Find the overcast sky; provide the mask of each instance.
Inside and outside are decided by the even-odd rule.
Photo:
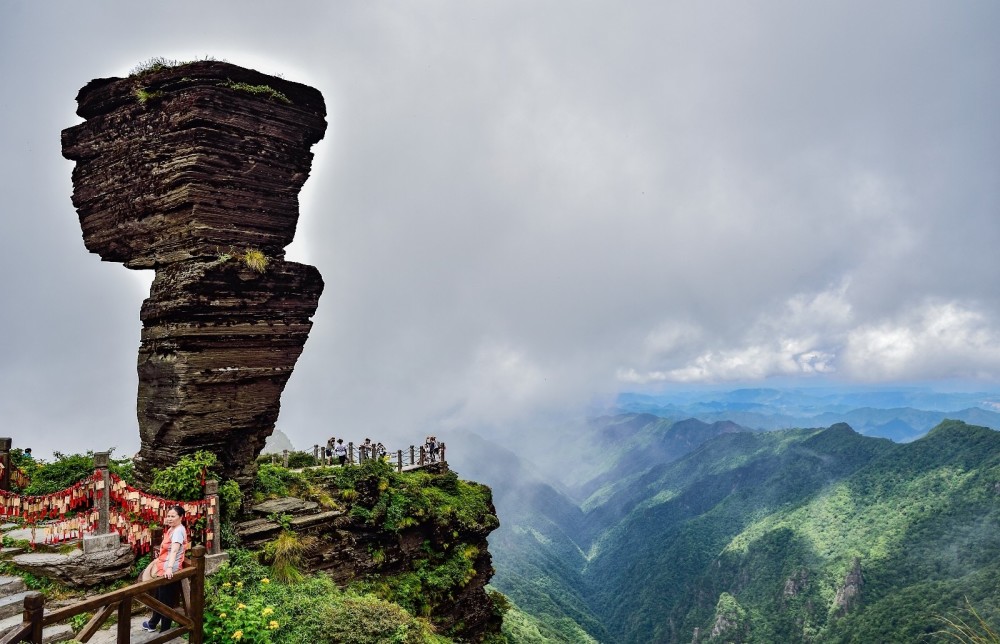
[[[326,283],[310,338],[283,397],[278,426],[300,447],[331,435],[406,437],[492,423],[519,424],[541,412],[574,413],[621,390],[644,391],[690,383],[956,381],[992,389],[1000,377],[1000,76],[1000,3],[994,2],[514,2],[104,2],[0,0],[0,342],[0,433],[43,454],[115,447],[124,455],[139,448],[135,408],[139,310],[151,277],[87,253],[70,199],[72,164],[60,155],[60,130],[76,123],[76,91],[93,78],[119,76],[152,57],[188,60],[206,55],[315,86],[326,98],[330,125],[302,194],[300,224],[288,258],[318,266]]]

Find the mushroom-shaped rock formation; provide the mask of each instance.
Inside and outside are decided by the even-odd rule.
[[[293,239],[298,217],[298,193],[311,167],[311,146],[323,137],[326,127],[323,96],[313,88],[223,62],[205,61],[173,66],[159,64],[125,78],[96,79],[84,87],[77,96],[79,114],[86,122],[62,131],[63,156],[77,162],[73,172],[73,193],[86,247],[106,261],[120,262],[133,269],[155,269],[156,277],[141,310],[142,339],[138,360],[138,416],[141,444],[136,472],[147,483],[156,469],[174,463],[182,455],[205,449],[218,455],[222,474],[246,483],[255,470],[254,459],[275,427],[282,392],[306,341],[324,282],[315,267],[284,261],[284,249]]]

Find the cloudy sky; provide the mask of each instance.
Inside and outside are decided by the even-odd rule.
[[[209,56],[313,85],[327,98],[330,126],[302,195],[301,222],[288,258],[318,266],[327,283],[309,342],[284,395],[279,426],[300,447],[336,435],[414,436],[491,423],[518,424],[538,413],[571,413],[622,390],[642,391],[704,383],[956,381],[990,389],[1000,380],[1000,157],[999,4],[995,2],[537,2],[93,2],[2,0],[0,4],[0,350],[0,433],[41,453],[117,447],[123,455],[139,448],[135,410],[139,309],[152,277],[87,253],[70,199],[72,164],[60,155],[60,130],[77,123],[75,93],[92,78],[127,75],[134,65],[156,56],[184,60]]]

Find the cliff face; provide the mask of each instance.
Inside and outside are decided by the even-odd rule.
[[[323,96],[313,88],[221,62],[201,62],[154,69],[129,77],[93,80],[78,93],[78,114],[87,120],[62,132],[63,156],[75,161],[73,197],[87,250],[133,269],[156,269],[155,281],[140,314],[144,326],[138,360],[139,389],[137,411],[141,442],[136,474],[147,483],[155,469],[174,463],[178,456],[205,448],[218,454],[224,476],[248,483],[254,469],[253,460],[274,428],[283,389],[306,340],[324,283],[315,267],[284,261],[284,247],[293,240],[298,216],[298,192],[308,176],[312,158],[310,147],[322,138],[326,127]]]
[[[350,504],[325,510],[314,502],[288,498],[269,501],[255,506],[252,510],[259,518],[240,523],[237,527],[243,547],[261,548],[287,527],[308,540],[309,548],[304,564],[309,571],[327,573],[340,586],[355,584],[399,603],[416,615],[430,618],[439,632],[458,641],[477,642],[500,631],[501,621],[485,588],[494,574],[486,537],[499,525],[489,488],[464,481],[457,484],[481,497],[481,502],[452,514],[433,517],[421,510],[409,512],[421,518],[399,523],[407,526],[388,530],[380,520],[372,518],[370,511],[380,506],[380,499],[402,495],[400,478],[376,472],[354,484],[357,495]],[[455,485],[455,477],[444,463],[426,467],[418,484],[430,488]],[[326,483],[326,490],[335,496],[340,492],[335,483]],[[274,520],[283,514],[284,526]]]

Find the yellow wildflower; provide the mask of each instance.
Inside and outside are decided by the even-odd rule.
[[[267,578],[263,578],[262,580],[261,578],[261,583],[265,584],[269,584],[270,582],[271,581]]]
[[[272,630],[279,628],[279,623],[275,620],[271,620],[269,623],[269,628]]]
[[[237,610],[242,610],[246,608],[246,605],[242,603],[239,603],[237,606]]]
[[[231,583],[229,582],[224,582],[222,585],[223,588],[227,588],[227,589],[231,587]]]
[[[232,638],[233,639],[238,641],[242,639],[243,635],[243,631],[242,630],[238,630],[233,633]]]
[[[238,581],[235,585],[238,589],[243,587],[243,583],[242,581]]]
[[[274,609],[271,607],[265,607],[262,611],[262,616],[268,616],[274,613]]]
[[[223,612],[222,611],[219,615],[219,617],[223,619],[227,617],[227,613]]]

